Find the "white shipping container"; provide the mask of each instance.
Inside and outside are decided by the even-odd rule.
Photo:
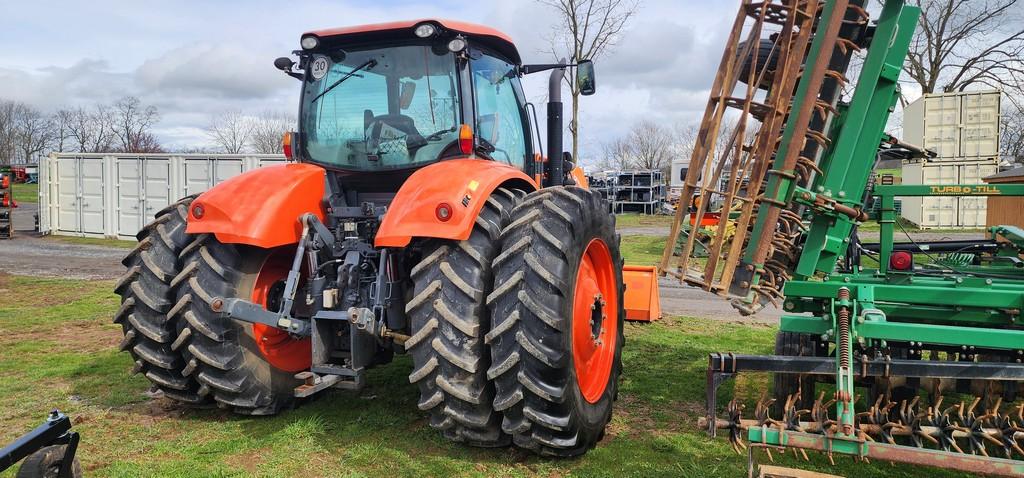
[[[154,214],[182,197],[203,192],[220,182],[243,172],[263,166],[285,163],[284,155],[237,155],[77,154],[57,153],[46,158],[40,165],[40,193],[39,214],[40,232],[91,237],[107,237],[134,240],[136,233],[153,218]]]
[[[906,107],[904,111],[903,126],[903,141],[933,150],[938,154],[936,161],[983,161],[998,160],[999,142],[999,122],[1001,93],[996,91],[926,94]]]
[[[962,94],[961,101],[961,144],[960,156],[965,158],[982,157],[998,158],[999,150],[1000,105],[1001,95],[996,92],[970,92]]]
[[[965,197],[937,196],[935,197],[907,197],[902,199],[902,216],[924,228],[964,227],[971,228],[984,227],[987,204],[987,197]],[[984,184],[982,178],[998,172],[998,164],[994,161],[948,161],[924,163],[919,162],[903,164],[902,183],[912,185],[916,184],[931,185]]]

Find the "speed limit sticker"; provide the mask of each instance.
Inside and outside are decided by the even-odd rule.
[[[312,62],[310,68],[310,74],[315,80],[319,80],[323,78],[327,73],[329,69],[329,63],[328,59],[324,56],[316,56]]]

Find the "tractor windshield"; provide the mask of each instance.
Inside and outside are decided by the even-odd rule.
[[[333,55],[314,55],[307,68],[308,79],[303,96],[301,127],[304,151],[312,161],[348,170],[372,170],[409,168],[437,160],[441,153],[458,139],[459,111],[456,63],[452,53],[438,51],[428,46],[406,45],[383,48],[339,51]]]

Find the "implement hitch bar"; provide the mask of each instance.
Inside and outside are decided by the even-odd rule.
[[[60,468],[56,477],[61,478],[71,478],[73,474],[73,464],[79,440],[78,432],[71,431],[72,424],[70,418],[57,410],[52,410],[45,422],[0,450],[0,472],[4,471],[23,459],[44,448],[53,445],[66,445]]]

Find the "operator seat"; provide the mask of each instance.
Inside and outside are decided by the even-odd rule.
[[[407,135],[406,142],[409,149],[415,149],[427,143],[416,127],[415,122],[411,117],[401,114],[387,114],[374,116],[372,111],[368,109],[364,111],[364,118],[365,128],[369,128],[372,125],[377,124],[370,133],[372,137],[378,137],[380,133],[379,130],[379,123],[386,124],[406,134]]]

